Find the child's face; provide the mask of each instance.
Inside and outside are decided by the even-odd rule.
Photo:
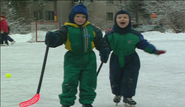
[[[117,23],[120,28],[124,28],[127,27],[128,23],[129,25],[129,20],[130,20],[128,15],[126,14],[119,14],[118,16],[117,14],[116,21]]]
[[[83,25],[84,23],[85,21],[86,23],[86,15],[82,14],[76,14],[74,18],[74,22],[79,25]]]

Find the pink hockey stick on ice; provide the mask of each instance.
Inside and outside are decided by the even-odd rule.
[[[42,82],[43,77],[46,63],[47,59],[47,57],[49,49],[49,43],[48,41],[48,45],[47,45],[44,59],[41,73],[39,82],[37,92],[34,97],[29,100],[22,102],[18,105],[21,107],[27,107],[32,105],[38,102],[40,98],[40,94],[39,93],[41,88]]]
[[[38,102],[40,98],[40,94],[35,94],[35,96],[29,100],[22,102],[18,105],[21,107],[28,107]]]

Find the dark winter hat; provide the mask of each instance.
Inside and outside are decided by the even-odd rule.
[[[114,25],[113,29],[117,32],[123,34],[127,33],[132,29],[131,20],[131,15],[129,14],[130,13],[124,10],[121,10],[117,12],[114,19]],[[127,27],[123,28],[120,28],[117,23],[116,20],[117,15],[119,15],[120,14],[127,14],[129,17],[129,25],[128,23]]]
[[[1,15],[2,18],[7,18],[5,16]]]
[[[74,20],[74,16],[77,14],[82,14],[86,15],[86,20],[88,20],[88,16],[89,17],[87,8],[82,4],[81,4],[74,6],[71,11],[69,15],[69,22],[74,23],[75,23]]]

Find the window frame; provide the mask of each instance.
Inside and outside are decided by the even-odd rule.
[[[41,20],[41,11],[34,11],[33,15],[34,14],[35,21],[36,20]]]
[[[113,22],[113,12],[107,12],[106,15],[106,20],[109,22]]]
[[[54,21],[54,11],[46,11],[45,19],[49,21]]]

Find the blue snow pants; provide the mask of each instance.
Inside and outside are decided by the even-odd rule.
[[[8,44],[7,37],[8,34],[6,33],[2,33],[4,34],[0,34],[0,40],[1,38],[0,44],[5,44],[3,43]]]
[[[110,76],[109,76],[112,92],[113,94],[131,98],[131,97],[135,95],[135,92],[137,84],[138,77],[139,73],[140,65],[140,61],[138,56],[137,53],[132,54],[128,56],[125,56],[125,63],[124,67],[120,67],[118,63],[118,56],[113,53],[112,53],[110,61]]]

